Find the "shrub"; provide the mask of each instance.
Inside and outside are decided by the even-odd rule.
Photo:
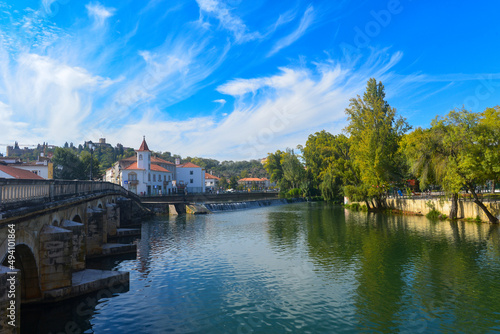
[[[356,211],[360,211],[360,204],[358,203],[352,203],[350,207],[352,209],[350,210]]]
[[[441,214],[438,210],[433,209],[425,215],[429,219],[435,220],[439,219],[439,218]]]
[[[297,188],[294,188],[290,190],[289,189],[288,196],[289,197],[293,198],[300,197],[301,193],[301,189]]]

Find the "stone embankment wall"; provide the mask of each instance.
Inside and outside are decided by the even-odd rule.
[[[387,199],[387,205],[391,208],[403,211],[426,214],[432,210],[432,205],[437,210],[444,214],[449,215],[451,207],[451,201],[436,199],[392,199]],[[459,201],[458,218],[476,218],[478,215],[482,221],[488,221],[488,219],[481,208],[473,202],[467,202]],[[489,208],[490,212],[498,218],[500,218],[500,202],[484,202],[485,206]]]

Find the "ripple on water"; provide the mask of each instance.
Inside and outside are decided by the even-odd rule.
[[[166,218],[144,223],[142,238],[138,245],[138,259],[122,261],[115,269],[130,271],[130,291],[100,302],[91,321],[94,333],[286,333],[399,332],[403,333],[446,332],[486,332],[498,329],[500,322],[500,262],[499,231],[482,231],[481,226],[455,225],[436,225],[418,217],[398,217],[344,212],[342,208],[304,203],[285,206],[191,217]]]

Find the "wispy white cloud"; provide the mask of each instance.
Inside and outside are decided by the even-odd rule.
[[[282,49],[292,44],[305,34],[308,28],[314,21],[314,10],[312,6],[309,6],[306,10],[303,16],[297,29],[287,36],[277,41],[272,49],[268,54],[268,56],[271,56],[278,52]]]
[[[261,38],[262,37],[259,32],[250,32],[248,28],[241,18],[233,14],[226,4],[221,1],[215,0],[196,0],[200,9],[200,13],[215,17],[219,21],[221,26],[232,33],[235,39],[236,43],[242,43]]]
[[[75,138],[75,134],[82,134],[81,129],[91,112],[92,106],[92,96],[95,91],[109,84],[109,80],[88,73],[85,69],[69,66],[49,57],[32,54],[23,54],[13,63],[2,57],[2,65],[3,71],[0,86],[0,101],[3,111],[3,122],[14,124],[31,124],[29,131],[24,130],[23,137],[38,141],[64,142],[68,138]]]
[[[227,101],[224,99],[216,99],[218,100],[214,100],[213,102],[217,103],[223,106],[224,105],[225,105]]]
[[[345,111],[350,99],[363,91],[369,78],[374,76],[392,88],[395,76],[391,68],[402,58],[399,52],[387,58],[384,52],[374,54],[356,67],[329,60],[314,64],[314,67],[282,67],[276,75],[245,79],[234,79],[218,87],[218,92],[235,97],[234,109],[220,120],[217,115],[194,118],[183,121],[167,119],[158,112],[150,112],[134,125],[128,125],[136,133],[154,133],[148,141],[152,147],[165,147],[185,155],[211,157],[237,160],[259,158],[274,150],[304,144],[309,134],[324,129],[335,133],[341,130],[345,123]],[[128,145],[137,145],[137,139],[133,142],[127,142]]]
[[[107,8],[105,7],[99,3],[90,3],[85,6],[87,10],[89,17],[93,19],[97,27],[101,27],[109,17],[113,16],[114,14],[115,9],[111,8]]]

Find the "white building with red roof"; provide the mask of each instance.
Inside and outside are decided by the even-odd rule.
[[[152,156],[144,137],[141,147],[136,152],[136,157],[124,159],[119,161],[106,171],[105,181],[111,182],[119,184],[130,191],[140,195],[163,195],[175,193],[177,189],[173,186],[176,166],[172,163]]]
[[[182,164],[176,164],[176,180],[175,184],[178,192],[197,193],[204,193],[206,188],[205,185],[205,169],[190,162]]]
[[[0,164],[0,178],[13,179],[22,179],[39,180],[43,180],[44,178],[30,171],[17,168],[10,166]]]
[[[262,190],[266,189],[270,187],[270,181],[266,178],[243,178],[237,181],[239,185],[241,185],[246,189],[257,189]]]
[[[214,191],[218,189],[219,185],[220,178],[209,173],[205,173],[205,186],[207,191]]]

